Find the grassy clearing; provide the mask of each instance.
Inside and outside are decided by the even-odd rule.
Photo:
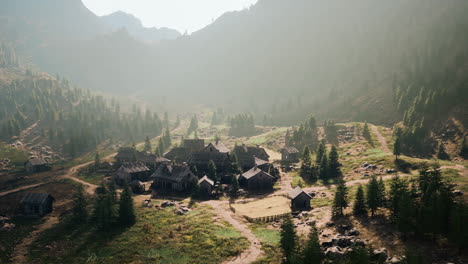
[[[33,245],[30,252],[31,259],[35,262],[44,263],[171,263],[175,264],[190,263],[220,263],[227,258],[237,255],[249,246],[246,239],[242,237],[227,223],[214,223],[212,208],[205,206],[201,206],[190,213],[183,216],[176,215],[172,212],[173,208],[167,208],[163,210],[137,207],[137,223],[130,228],[122,230],[113,230],[105,234],[98,232],[90,225],[77,229],[68,227],[63,223],[43,233]],[[53,245],[53,249],[49,252],[44,250],[45,245]]]
[[[442,172],[443,177],[447,178],[450,181],[459,185],[455,187],[455,188],[464,192],[465,193],[467,193],[468,191],[468,177],[463,176],[461,175],[459,170],[453,169],[443,169]],[[465,197],[466,199],[466,194]]]
[[[314,208],[318,208],[327,206],[331,206],[333,204],[333,200],[331,198],[321,197],[314,197],[311,201],[311,206]]]
[[[265,254],[254,262],[252,263],[259,264],[265,264],[280,263],[281,257],[282,257],[280,247],[279,249],[280,237],[280,231],[275,229],[271,229],[263,227],[263,225],[259,224],[254,224],[250,227],[255,236],[259,238],[262,244],[262,249],[264,250]]]
[[[12,223],[16,225],[12,231],[0,231],[0,263],[9,263],[16,244],[18,244],[34,230],[34,226],[41,224],[43,220],[41,219],[35,219],[27,218],[17,217],[12,219]]]
[[[91,173],[81,173],[77,175],[78,178],[92,184],[99,185],[106,176],[106,174],[97,172],[93,172]]]
[[[28,159],[29,157],[27,152],[21,149],[15,148],[8,145],[0,142],[0,160],[2,160],[6,158],[10,160],[10,162],[13,166],[13,170],[16,170],[23,169],[24,165],[24,164]]]
[[[269,216],[277,215],[286,213],[291,212],[290,204],[290,200],[288,198],[281,196],[274,196],[263,199],[243,204],[232,204],[232,207],[235,208],[237,214],[253,218]]]
[[[96,151],[90,151],[74,159],[64,163],[62,167],[68,168],[85,163],[92,161],[94,161],[95,157]],[[99,145],[97,149],[101,158],[101,159],[117,151],[116,149],[109,148],[111,147],[107,145]]]

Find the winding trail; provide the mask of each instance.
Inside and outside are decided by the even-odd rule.
[[[20,244],[16,245],[16,246],[11,259],[12,263],[18,264],[23,263],[28,263],[28,254],[29,246],[37,239],[41,232],[45,231],[45,230],[49,229],[59,222],[59,221],[58,217],[54,216],[48,216],[45,221],[45,222],[37,226],[35,230],[31,232],[29,236],[23,239],[23,240]]]
[[[239,231],[243,236],[247,238],[250,243],[250,247],[233,259],[229,260],[223,262],[223,264],[241,264],[250,263],[254,261],[263,254],[263,250],[261,248],[260,240],[255,236],[244,222],[236,219],[233,214],[229,209],[225,209],[220,206],[223,205],[228,205],[229,201],[220,201],[212,200],[203,202],[203,204],[207,204],[212,206],[216,211],[218,216],[222,217],[226,221]]]
[[[379,142],[383,151],[389,154],[393,154],[392,153],[388,147],[386,140],[382,135],[378,129],[377,126],[373,125],[370,125],[372,131],[377,138],[377,139]]]

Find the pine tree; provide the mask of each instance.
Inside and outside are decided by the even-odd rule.
[[[360,184],[357,190],[355,201],[353,207],[353,214],[356,215],[367,215],[367,209],[365,200],[364,191],[361,185]]]
[[[108,187],[108,192],[112,201],[113,204],[117,203],[117,196],[116,187],[114,183],[115,182],[110,182],[112,183],[109,183],[107,187]]]
[[[215,164],[211,159],[208,164],[208,170],[207,174],[208,178],[215,182],[217,181],[217,173],[216,171],[217,169]]]
[[[376,177],[372,176],[370,181],[369,181],[367,185],[367,189],[366,198],[367,206],[371,212],[371,215],[374,216],[377,209],[380,207],[381,203],[380,190],[379,183]]]
[[[144,151],[149,152],[151,152],[152,148],[150,139],[147,135],[145,139]]]
[[[103,184],[98,188],[97,193],[98,193],[95,204],[93,216],[94,216],[96,225],[97,225],[98,229],[103,230],[108,230],[114,222],[115,214],[115,210],[113,204],[112,199],[109,194],[104,185]]]
[[[135,214],[134,211],[132,193],[128,185],[125,185],[123,190],[120,196],[119,207],[119,224],[122,226],[130,226],[134,224],[136,220]]]
[[[463,136],[462,148],[461,149],[459,155],[465,159],[468,159],[468,145],[467,136]]]
[[[198,180],[194,180],[193,184],[192,182],[191,198],[195,199],[199,197],[200,197],[200,186]]]
[[[343,210],[348,207],[348,190],[343,180],[340,180],[336,190],[333,205],[333,215],[343,215]]]
[[[319,168],[319,176],[323,181],[327,181],[329,177],[329,165],[326,150],[325,150],[322,157]]]
[[[81,184],[74,195],[73,203],[72,216],[72,221],[77,224],[86,222],[88,217],[87,204],[88,204],[86,198],[84,194],[83,187]]]
[[[450,158],[448,154],[446,153],[444,145],[442,142],[439,142],[439,148],[437,154],[437,158],[443,160],[449,160]]]
[[[296,248],[296,244],[297,238],[292,219],[290,216],[286,216],[281,226],[280,237],[280,244],[284,254],[285,260],[284,262],[289,264],[290,263],[292,264],[291,259],[295,252]]]
[[[322,159],[323,156],[326,150],[325,142],[323,139],[320,143],[320,144],[317,150],[316,163],[319,164],[321,163]]]
[[[331,151],[329,155],[329,170],[330,176],[335,177],[339,176],[340,174],[340,170],[339,155],[336,147],[333,145],[331,149]]]
[[[395,156],[395,161],[397,161],[399,156],[401,155],[401,144],[400,135],[397,135],[395,140],[393,149],[393,153]]]
[[[306,145],[304,148],[302,156],[302,160],[305,162],[309,162],[311,159],[311,155],[309,147]]]
[[[231,184],[231,197],[236,197],[239,190],[239,185],[237,177],[233,175],[232,177]]]
[[[231,155],[232,161],[231,159],[231,164],[229,172],[234,175],[243,173],[242,172],[242,170],[239,164],[238,159],[236,154],[232,154],[234,155]]]
[[[96,171],[97,170],[100,168],[100,157],[99,152],[96,151],[94,163],[94,167]]]
[[[310,231],[308,240],[305,247],[303,251],[303,264],[318,264],[322,263],[324,256],[324,254],[321,248],[317,230],[314,225]]]
[[[381,207],[385,207],[386,203],[386,189],[385,184],[382,177],[380,177],[379,180],[378,184],[379,186],[379,192],[380,202],[379,206]]]

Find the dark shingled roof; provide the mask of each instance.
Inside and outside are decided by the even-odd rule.
[[[30,159],[28,162],[33,166],[47,165],[48,164],[46,160],[41,158],[32,158],[34,159]]]
[[[190,151],[201,151],[203,150],[205,146],[205,142],[204,139],[184,139],[183,146],[189,150]]]
[[[148,172],[149,170],[149,168],[145,165],[141,163],[126,163],[128,164],[123,164],[118,170],[118,172],[123,172],[131,174],[133,173]]]
[[[186,161],[188,157],[189,153],[189,151],[187,148],[183,147],[174,147],[169,151],[165,153],[164,154],[163,156],[168,159],[170,160],[174,160],[176,159],[180,161]]]
[[[212,180],[208,178],[209,177],[205,175],[205,176],[201,178],[198,182],[200,184],[205,181],[211,185],[214,186],[214,181],[212,181]]]
[[[303,191],[301,187],[297,186],[297,187],[289,192],[289,197],[290,195],[291,199],[295,199],[297,197],[302,193],[306,194],[306,195],[312,199],[312,198],[309,194],[304,191]]]
[[[264,165],[268,163],[268,161],[263,160],[256,157],[254,157],[255,161],[255,165],[258,166]]]
[[[263,171],[260,169],[256,167],[253,167],[253,168],[246,172],[242,174],[242,178],[243,177],[248,180],[249,179],[256,176],[257,175],[262,172],[268,176],[272,177],[274,180],[274,177],[268,173]]]
[[[282,150],[282,152],[285,152],[289,154],[298,153],[299,153],[299,150],[297,148],[293,147],[284,147]]]
[[[158,167],[158,168],[151,176],[151,178],[156,179],[164,180],[173,182],[178,183],[182,181],[184,177],[191,173],[190,167],[185,164],[179,165],[163,164]]]
[[[240,146],[236,146],[232,152],[236,155],[241,166],[253,166],[255,165],[255,161],[254,157],[257,157],[264,160],[268,160],[269,156],[265,150],[266,149],[256,146],[258,147],[247,146],[244,145]]]
[[[50,194],[44,193],[28,193],[22,198],[21,203],[22,204],[28,204],[39,205],[46,201],[48,197],[50,197],[54,200],[55,200]]]
[[[218,166],[223,166],[230,162],[229,154],[227,153],[207,152],[195,152],[190,155],[188,162],[189,164],[200,165],[200,164],[204,165],[208,165],[208,164],[211,160]]]
[[[225,153],[229,153],[230,151],[222,142],[218,140],[210,143],[205,147],[204,151],[208,151],[206,150],[211,146],[213,146],[218,152]]]

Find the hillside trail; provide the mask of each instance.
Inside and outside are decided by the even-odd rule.
[[[370,125],[371,129],[379,142],[381,146],[381,149],[388,154],[392,154],[392,153],[388,147],[386,140],[382,135],[378,129],[377,126],[373,125]]]
[[[38,121],[33,124],[27,128],[20,132],[20,136],[19,137],[20,141],[24,142],[25,138],[29,135],[34,128],[37,127],[37,126],[40,121],[39,119]]]
[[[31,232],[29,236],[23,239],[21,243],[16,246],[12,255],[11,262],[17,264],[28,263],[28,255],[29,247],[39,236],[42,232],[53,227],[53,226],[59,222],[58,216],[49,216],[45,218],[45,222],[37,226],[35,230]]]
[[[221,205],[226,205],[230,202],[226,201],[221,201],[210,200],[201,203],[210,205],[214,208],[217,213],[217,215],[221,217],[239,231],[250,243],[250,247],[233,259],[223,262],[223,264],[243,264],[250,263],[254,261],[263,254],[263,250],[261,248],[260,240],[256,237],[244,222],[236,219],[233,214],[229,209],[222,208]]]

